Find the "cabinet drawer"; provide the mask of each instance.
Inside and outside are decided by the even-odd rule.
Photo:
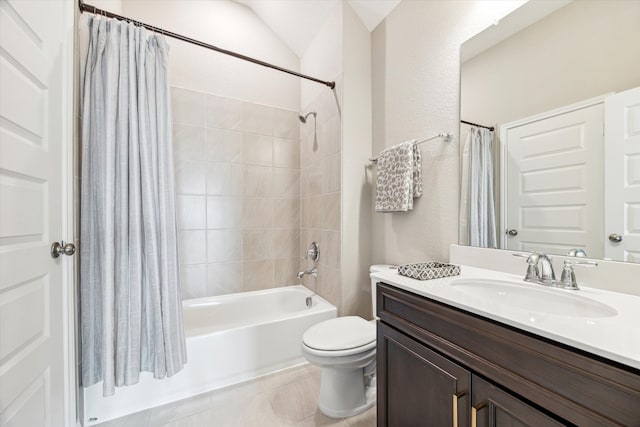
[[[640,426],[640,371],[605,361],[588,354],[499,323],[387,285],[379,283],[377,289],[377,313],[382,321],[404,332],[462,365],[568,421],[581,426],[598,426],[611,425]]]
[[[472,426],[475,422],[476,427],[524,427],[528,426],[543,427],[559,427],[567,425],[558,421],[539,410],[531,406],[507,392],[475,375],[472,375]]]

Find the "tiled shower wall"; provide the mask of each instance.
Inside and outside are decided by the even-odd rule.
[[[276,108],[174,87],[171,92],[175,175],[176,182],[182,297],[188,299],[262,289],[296,283],[300,252],[300,153],[298,112]]]
[[[305,252],[311,242],[316,241],[320,246],[321,255],[318,265],[318,278],[314,279],[306,276],[304,280],[305,285],[336,306],[342,314],[342,294],[340,272],[341,248],[341,157],[342,127],[340,110],[342,78],[336,78],[336,90],[324,90],[302,111],[317,111],[316,122],[310,116],[306,124],[301,126],[301,199],[302,213],[301,236],[301,251]],[[311,262],[301,258],[300,263],[301,269],[307,269],[313,266]]]

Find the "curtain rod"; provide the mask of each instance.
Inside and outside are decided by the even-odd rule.
[[[332,89],[335,89],[335,82],[322,80],[294,71],[251,57],[212,45],[175,33],[138,21],[100,9],[96,7],[85,3],[81,0],[78,0],[79,4],[79,8],[81,12],[88,12],[107,17],[125,21],[145,28],[151,31],[162,34],[169,37],[196,45],[246,61],[266,67],[325,85]]]
[[[461,123],[467,124],[473,126],[487,129],[491,131],[493,131],[496,129],[492,126],[486,126],[463,120],[460,120]]]

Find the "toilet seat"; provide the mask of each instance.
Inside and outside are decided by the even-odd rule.
[[[337,357],[348,356],[368,351],[375,348],[376,344],[376,329],[375,325],[357,316],[347,316],[328,320],[313,326],[306,331],[303,336],[303,345],[308,352],[317,356]]]

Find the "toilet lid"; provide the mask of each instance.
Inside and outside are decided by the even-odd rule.
[[[308,329],[303,335],[303,343],[308,347],[319,350],[334,351],[349,349],[365,346],[376,341],[376,325],[356,316],[348,316],[328,320],[317,324]]]

